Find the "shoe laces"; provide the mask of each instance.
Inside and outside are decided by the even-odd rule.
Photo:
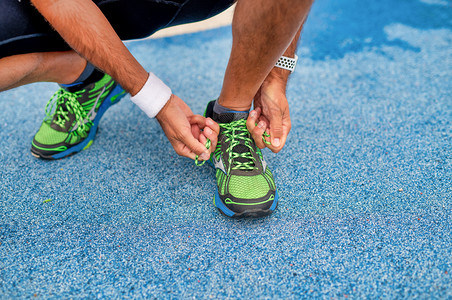
[[[87,131],[88,128],[87,123],[92,122],[87,118],[87,114],[77,99],[79,98],[81,94],[85,92],[84,90],[78,91],[74,93],[69,92],[66,90],[61,88],[54,94],[47,104],[45,109],[46,113],[48,119],[53,119],[53,122],[62,128],[65,128],[65,123],[70,121],[69,114],[73,114],[75,117],[75,123],[71,131],[74,131],[80,134],[82,134]],[[84,121],[88,119],[88,122]],[[56,107],[54,111],[55,105]]]
[[[252,170],[256,169],[255,158],[252,153],[256,151],[256,147],[246,126],[246,119],[242,119],[226,123],[222,123],[218,125],[223,129],[222,133],[225,137],[223,142],[229,144],[225,152],[227,153],[228,161],[228,173],[232,170],[252,171]],[[221,145],[219,145],[218,150],[221,151]]]
[[[233,137],[225,140],[226,141],[234,139],[234,143],[231,143],[227,150],[229,152],[234,154],[229,156],[229,166],[228,173],[230,172],[233,158],[241,157],[242,158],[248,159],[248,161],[244,163],[235,160],[236,166],[232,169],[251,170],[256,169],[254,162],[254,158],[250,152],[242,153],[232,152],[234,147],[240,144],[240,138],[245,140],[245,145],[249,147],[253,151],[255,151],[254,142],[251,138],[250,134],[246,126],[246,120],[242,119],[244,120],[239,120],[228,123],[220,123],[219,125],[224,129],[223,133],[231,132],[233,133],[228,135]],[[270,145],[271,143],[265,139],[271,135],[264,131],[262,135],[262,141],[266,144]],[[196,155],[195,159],[195,163],[198,167],[204,165],[205,161],[199,161],[199,155]],[[219,156],[221,153],[221,146],[218,142],[215,155]],[[208,150],[211,145],[210,139],[208,139],[205,145]],[[241,129],[237,129],[241,126]],[[250,145],[250,141],[251,143],[253,146]]]

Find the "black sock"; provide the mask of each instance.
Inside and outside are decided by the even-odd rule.
[[[218,103],[218,100],[216,100],[214,105],[213,110],[216,114],[228,113],[233,112],[240,112],[238,111],[234,111],[234,110],[227,108],[223,106]],[[245,111],[240,111],[241,112],[250,112],[247,110]]]
[[[92,64],[88,62],[85,68],[81,74],[73,83],[69,84],[60,84],[60,88],[61,87],[71,92],[75,92],[81,89],[85,86],[100,80],[104,75],[104,73],[95,68]]]

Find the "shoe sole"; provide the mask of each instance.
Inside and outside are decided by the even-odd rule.
[[[34,151],[32,147],[31,153],[34,157],[43,159],[52,160],[64,158],[72,155],[84,150],[88,149],[92,144],[97,131],[100,120],[108,108],[117,103],[127,94],[122,87],[118,84],[110,93],[100,106],[98,110],[87,138],[82,142],[64,151],[50,156],[46,156]],[[111,101],[113,97],[115,100]]]
[[[278,205],[279,195],[277,189],[275,192],[275,197],[272,204],[270,208],[265,210],[261,209],[252,209],[245,210],[240,213],[236,213],[232,211],[222,202],[217,189],[213,199],[214,205],[222,214],[228,217],[235,218],[258,218],[265,217],[269,215],[275,211]]]

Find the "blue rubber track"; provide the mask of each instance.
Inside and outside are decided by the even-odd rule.
[[[266,150],[264,155],[275,177],[279,195],[278,208],[269,217],[256,220],[232,219],[220,214],[211,201],[216,189],[214,170],[210,166],[196,167],[194,162],[176,155],[156,120],[150,119],[126,97],[104,115],[94,144],[87,150],[62,160],[44,161],[30,156],[29,145],[42,120],[45,103],[58,87],[50,83],[35,84],[0,93],[0,299],[67,299],[71,298],[132,299],[248,299],[448,299],[452,298],[452,165],[452,9],[448,0],[354,1],[319,0],[315,2],[304,29],[297,53],[300,58],[297,69],[290,78],[287,94],[291,110],[292,129],[285,147],[278,155]],[[232,42],[231,27],[163,39],[130,42],[127,46],[146,69],[155,73],[197,113],[202,114],[207,102],[219,95]]]

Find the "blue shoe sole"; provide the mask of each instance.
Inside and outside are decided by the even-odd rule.
[[[107,110],[108,108],[117,103],[127,94],[122,87],[118,84],[110,93],[100,106],[97,112],[96,116],[93,121],[93,125],[91,128],[87,138],[80,143],[60,153],[55,154],[49,157],[52,159],[60,159],[86,149],[91,145],[93,141],[96,134],[99,122],[103,115]],[[114,101],[110,100],[114,97]]]

